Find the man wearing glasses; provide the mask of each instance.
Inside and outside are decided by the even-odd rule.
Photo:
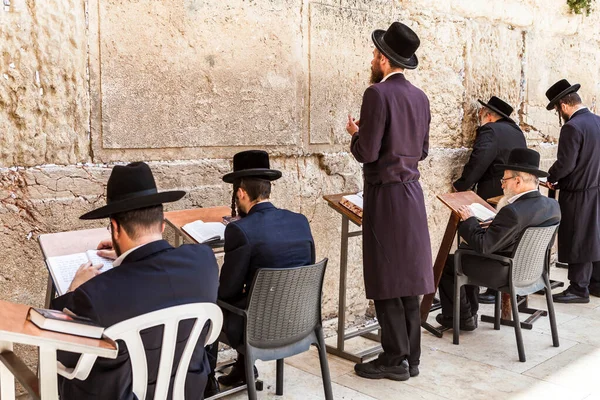
[[[538,190],[539,178],[548,176],[547,172],[539,170],[540,155],[536,151],[528,149],[516,149],[511,152],[507,163],[497,166],[505,172],[500,180],[508,204],[499,211],[487,229],[481,226],[468,206],[464,206],[459,209],[462,222],[459,227],[459,234],[467,244],[461,244],[461,248],[468,248],[482,254],[496,254],[510,256],[516,243],[526,229],[530,227],[555,225],[560,222],[561,217],[559,205],[555,200],[541,195]],[[448,258],[440,282],[439,289],[442,312],[436,316],[436,321],[445,327],[452,328],[453,324],[454,292],[454,258],[452,253]],[[462,261],[462,269],[465,274],[476,279],[484,276],[490,280],[490,271],[494,271],[493,276],[498,278],[498,284],[493,287],[501,286],[506,281],[510,267],[497,261],[473,256],[465,256]],[[478,286],[466,285],[461,288],[460,307],[461,316],[460,325],[461,330],[471,331],[477,329],[478,295]]]
[[[563,303],[589,303],[589,294],[600,298],[600,118],[583,105],[580,96],[576,93],[581,88],[579,84],[572,85],[564,79],[551,86],[546,93],[549,103],[546,109],[558,111],[559,118],[564,124],[561,129],[558,147],[557,160],[549,170],[548,182],[554,189],[560,189],[559,202],[563,218],[558,234],[558,258],[560,262],[568,263],[568,277],[571,285],[561,293],[553,296],[554,302]]]

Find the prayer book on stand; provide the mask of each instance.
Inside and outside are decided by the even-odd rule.
[[[361,218],[363,214],[363,192],[361,191],[356,194],[348,195],[343,196],[341,200],[340,199],[340,204]]]
[[[97,255],[97,250],[87,250],[86,252],[60,256],[50,257],[45,260],[59,296],[66,293],[79,267],[83,264],[91,261],[93,265],[103,264],[103,266],[100,270],[100,272],[105,272],[113,268],[112,262],[113,260],[101,257]]]
[[[473,203],[469,205],[469,207],[477,219],[481,222],[486,222],[491,221],[495,218],[496,214],[496,213],[478,203]]]
[[[212,244],[224,241],[225,223],[221,222],[205,222],[198,220],[184,225],[180,228],[197,242],[207,244]]]
[[[41,309],[33,307],[29,309],[28,319],[41,329],[81,336],[93,338],[101,338],[105,328],[98,325],[90,319],[75,315],[67,309],[63,312],[55,310]]]

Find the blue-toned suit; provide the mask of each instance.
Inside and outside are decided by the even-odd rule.
[[[175,248],[162,239],[144,245],[127,255],[121,265],[99,275],[85,283],[75,290],[53,300],[51,308],[61,310],[66,307],[77,314],[90,318],[102,326],[107,327],[139,315],[177,305],[199,302],[216,302],[218,286],[218,268],[213,251],[207,245],[185,245]],[[131,364],[125,344],[119,341],[119,352],[116,359],[98,358],[88,378],[84,381],[59,378],[59,391],[62,400],[106,399],[123,400],[132,400],[137,398],[132,392]],[[210,366],[203,344],[207,331],[206,326],[193,353],[186,381],[185,399],[202,399]],[[149,368],[147,398],[153,398],[159,363],[163,327],[143,331],[142,336]],[[189,320],[180,324],[174,362],[177,363],[185,345],[192,326]],[[75,367],[79,355],[60,351],[58,359],[68,367]]]
[[[313,239],[308,221],[304,215],[277,208],[269,202],[263,202],[253,206],[246,217],[227,225],[225,232],[224,263],[221,271],[218,295],[219,299],[241,308],[246,308],[247,296],[255,274],[259,268],[287,268],[313,264],[315,260],[315,251]],[[235,348],[243,344],[243,318],[224,312],[224,324],[223,329],[231,346]]]

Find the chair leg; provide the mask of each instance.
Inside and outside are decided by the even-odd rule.
[[[460,290],[462,286],[461,280],[459,276],[455,274],[455,287],[454,305],[453,328],[453,344],[457,345],[459,344],[460,322]]]
[[[516,294],[511,289],[511,304],[512,308],[513,320],[515,330],[515,334],[517,343],[519,358],[520,362],[525,362],[526,360],[521,329],[518,310],[518,306],[516,296]]]
[[[546,288],[545,291],[549,318],[552,337],[553,345],[555,347],[559,347],[559,342],[557,326],[554,308],[553,304],[553,300],[551,292],[551,288],[548,275],[544,273],[544,279]]]
[[[315,332],[317,337],[317,346],[319,354],[320,365],[321,369],[323,384],[325,395],[325,400],[332,400],[334,399],[332,391],[331,379],[328,364],[325,342],[323,332],[321,327],[318,327]]]
[[[284,359],[278,359],[276,362],[276,395],[281,396],[283,395],[283,391],[284,371]]]
[[[257,400],[257,396],[255,379],[254,374],[254,363],[255,361],[254,356],[250,348],[246,344],[245,353],[245,367],[247,387],[248,399],[251,400]]]
[[[500,330],[501,322],[501,293],[500,291],[496,291],[495,299],[494,316],[494,329],[496,330]]]

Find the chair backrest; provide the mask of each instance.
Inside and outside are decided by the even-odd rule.
[[[268,268],[259,270],[254,279],[247,308],[246,335],[248,342],[255,347],[266,348],[285,346],[294,343],[315,329],[321,322],[321,302],[322,288],[327,258],[318,263],[311,265],[293,268],[273,269]]]
[[[513,259],[512,279],[514,287],[524,287],[531,286],[539,280],[546,266],[548,258],[548,252],[553,242],[558,225],[543,227],[533,227],[527,228],[520,239],[512,257]]]
[[[105,330],[105,335],[114,340],[122,340],[126,343],[132,366],[133,391],[138,399],[145,399],[148,382],[148,375],[146,353],[139,333],[144,329],[164,325],[159,369],[154,398],[156,400],[162,400],[167,398],[174,358],[179,321],[196,319],[177,367],[175,379],[173,386],[173,399],[184,399],[185,381],[192,355],[206,322],[210,320],[211,324],[204,345],[212,343],[217,339],[221,329],[223,319],[221,309],[214,303],[192,303],[172,307],[148,313],[116,324]]]

